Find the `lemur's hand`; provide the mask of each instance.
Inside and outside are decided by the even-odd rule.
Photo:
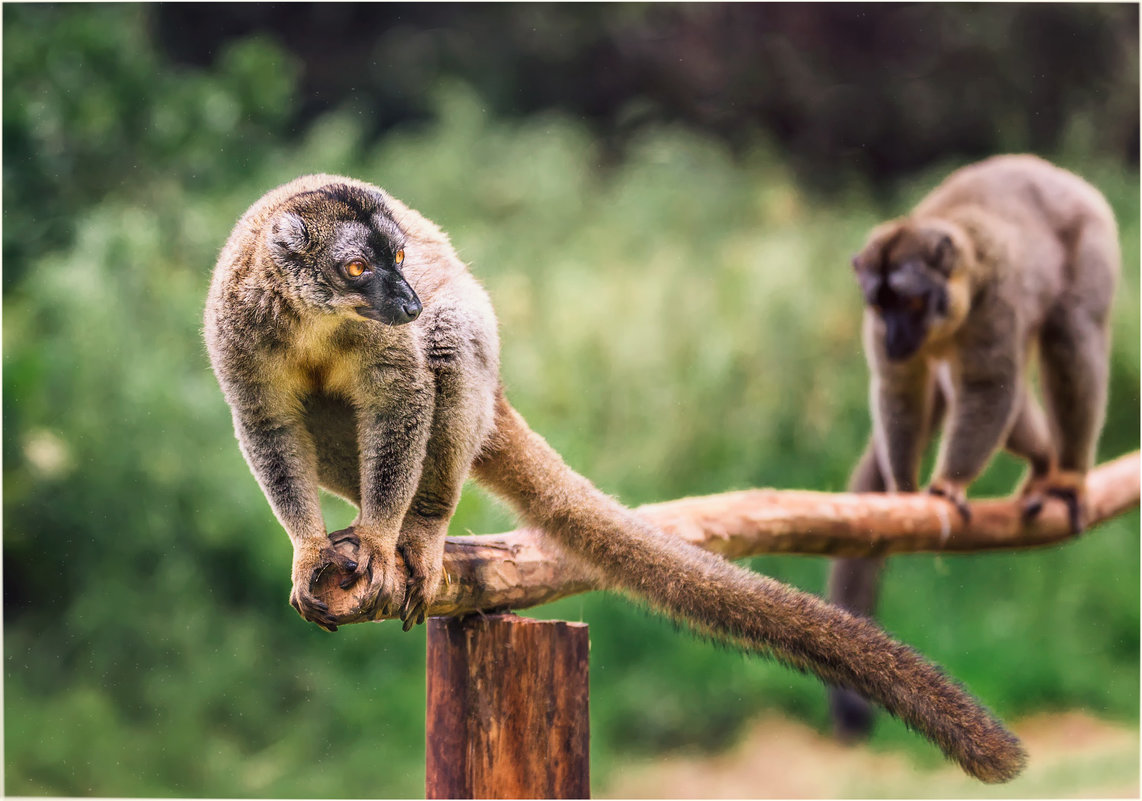
[[[333,614],[326,603],[315,595],[314,590],[324,576],[332,571],[353,575],[359,566],[354,557],[335,547],[332,542],[324,537],[308,540],[295,546],[292,570],[293,585],[289,602],[303,618],[329,631],[336,631],[339,616]]]

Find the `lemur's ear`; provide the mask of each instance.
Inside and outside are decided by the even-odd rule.
[[[902,223],[896,219],[880,225],[872,231],[864,247],[852,258],[851,263],[858,274],[866,272],[881,273],[885,270],[885,259],[888,246],[898,238],[902,229]]]
[[[284,260],[305,250],[310,244],[309,232],[303,218],[291,212],[283,212],[274,219],[269,227],[267,235],[267,243],[273,256],[280,260]]]
[[[950,235],[943,231],[933,230],[925,233],[927,237],[926,248],[926,261],[943,275],[948,277],[954,268],[956,261],[956,247]]]

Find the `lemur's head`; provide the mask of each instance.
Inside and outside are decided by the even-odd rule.
[[[271,258],[299,300],[323,311],[358,317],[389,325],[400,325],[416,319],[422,310],[421,302],[403,275],[405,235],[378,191],[345,183],[331,183],[317,189],[300,193],[288,199],[265,226],[265,243]]]
[[[906,218],[889,222],[875,228],[865,246],[853,259],[852,263],[867,306],[883,325],[885,352],[890,361],[903,361],[911,357],[926,343],[946,335],[959,326],[967,312],[967,281],[962,234],[954,227],[938,220],[915,221]]]

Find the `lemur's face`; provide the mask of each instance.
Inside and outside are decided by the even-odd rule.
[[[933,329],[939,328],[948,314],[948,280],[954,259],[951,239],[942,233],[912,226],[905,223],[886,231],[879,231],[853,260],[853,266],[866,304],[883,323],[886,356],[892,361],[904,361],[912,356],[924,345]]]
[[[422,309],[421,302],[403,274],[405,236],[378,193],[343,184],[331,184],[320,189],[299,194],[289,201],[268,226],[268,244],[272,257],[285,271],[299,297],[314,306],[388,325],[399,325],[416,320]]]

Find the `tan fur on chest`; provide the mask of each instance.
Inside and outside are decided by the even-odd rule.
[[[348,394],[353,385],[357,362],[352,353],[337,346],[335,334],[344,321],[332,316],[309,319],[294,332],[291,344],[278,366],[279,378],[293,394],[301,396],[317,392],[332,394]]]

